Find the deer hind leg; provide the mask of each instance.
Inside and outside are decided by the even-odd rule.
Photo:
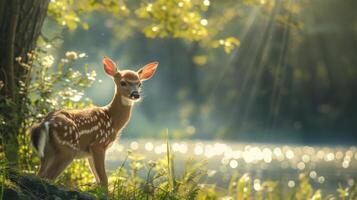
[[[45,156],[49,157],[47,162],[45,166],[46,166],[42,177],[52,180],[59,176],[64,170],[73,160],[76,152],[70,147],[60,144],[56,141],[52,139],[53,144],[51,149],[49,151]]]
[[[42,177],[43,177],[45,172],[46,172],[47,164],[48,166],[48,161],[43,159],[44,158],[41,158],[41,162],[39,170],[37,173],[37,176]]]
[[[48,162],[47,166],[44,173],[43,172],[43,177],[52,180],[58,177],[64,170],[73,160],[75,157],[77,151],[76,147],[67,142],[63,142],[64,140],[57,135],[57,132],[53,131],[50,135],[50,153],[49,151],[48,155],[50,158],[50,162]]]
[[[46,169],[43,177],[48,179],[53,180],[58,177],[73,160],[74,159],[74,155],[63,153],[58,153],[55,159],[52,160],[52,162],[49,162],[47,169]]]
[[[41,161],[39,170],[37,174],[40,177],[44,177],[44,174],[45,176],[47,170],[50,163],[53,162],[54,158],[54,156],[50,156],[49,154],[45,154],[45,156],[41,158]]]

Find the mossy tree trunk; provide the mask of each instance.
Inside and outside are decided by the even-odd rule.
[[[27,53],[33,50],[36,45],[36,41],[40,35],[42,26],[47,13],[47,11],[49,0],[0,0],[0,80],[4,83],[4,87],[0,91],[0,102],[1,114],[6,124],[0,130],[2,138],[5,140],[7,157],[10,162],[15,163],[17,147],[16,136],[24,119],[23,110],[23,94],[19,93],[20,82],[26,79],[28,75],[28,70],[21,66],[14,58],[21,57],[23,62],[27,62],[28,58]]]

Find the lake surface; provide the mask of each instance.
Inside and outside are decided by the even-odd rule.
[[[356,146],[305,146],[273,144],[235,143],[219,141],[204,141],[193,140],[189,141],[170,141],[171,150],[174,156],[175,171],[182,172],[185,163],[190,157],[197,161],[207,160],[208,176],[207,182],[212,183],[216,183],[220,186],[224,187],[227,185],[232,174],[236,172],[240,175],[247,173],[257,182],[264,180],[278,180],[283,183],[286,183],[286,187],[294,187],[299,178],[299,174],[304,173],[310,177],[312,184],[324,189],[337,188],[339,183],[344,186],[350,185],[354,185],[357,178],[357,150]],[[135,140],[123,139],[111,147],[107,153],[107,169],[111,171],[119,167],[125,159],[128,150],[136,152],[145,156],[147,160],[155,160],[162,158],[166,155],[166,141],[145,139]]]

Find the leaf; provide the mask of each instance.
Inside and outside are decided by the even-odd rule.
[[[82,23],[82,27],[84,30],[88,30],[89,28],[89,24],[85,23]]]

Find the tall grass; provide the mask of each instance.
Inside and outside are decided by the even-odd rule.
[[[199,183],[206,174],[205,165],[203,162],[195,163],[189,161],[186,166],[185,171],[181,176],[176,175],[174,164],[173,153],[172,155],[171,150],[168,140],[167,142],[166,153],[165,157],[156,161],[145,161],[143,156],[134,152],[129,151],[128,154],[123,163],[118,169],[113,172],[109,179],[110,184],[109,187],[109,197],[112,199],[141,199],[145,200],[152,199],[196,199],[201,189]],[[103,189],[89,190],[99,198],[103,197],[102,195]]]

